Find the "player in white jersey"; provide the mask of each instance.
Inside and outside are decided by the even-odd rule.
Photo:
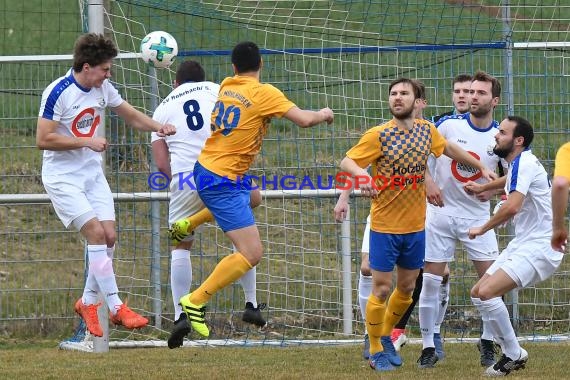
[[[465,114],[470,111],[470,89],[473,78],[471,74],[459,74],[453,80],[452,102],[455,108],[452,111],[437,115],[431,118],[432,122],[436,123],[446,117]],[[433,337],[436,354],[439,360],[443,360],[445,356],[443,344],[443,339],[441,336],[441,327],[449,304],[450,284],[450,274],[449,265],[446,265],[442,276],[442,280],[439,291],[438,309],[433,330]],[[429,185],[427,193],[431,195],[436,195],[436,198],[432,199],[432,203],[437,205],[441,201],[441,191],[433,181],[428,181],[427,185]],[[423,283],[423,270],[422,276],[418,278],[417,287],[421,291]],[[431,158],[428,162],[433,161]]]
[[[103,172],[101,152],[108,148],[108,141],[96,134],[104,108],[109,107],[133,128],[145,131],[155,131],[160,135],[175,134],[175,126],[159,124],[124,101],[110,81],[112,61],[118,53],[113,41],[101,35],[91,33],[80,36],[75,43],[72,69],[64,76],[55,80],[43,92],[37,124],[36,144],[43,151],[42,182],[58,216],[66,227],[72,226],[81,232],[86,241],[89,266],[83,294],[75,304],[75,310],[84,320],[90,333],[96,336],[102,336],[103,332],[97,316],[97,292],[101,292],[111,313],[111,321],[131,329],[145,326],[149,321],[131,310],[120,300],[112,264],[116,237],[114,204],[112,194]]]
[[[211,131],[209,123],[212,111],[218,96],[220,85],[205,80],[205,72],[199,63],[194,61],[186,61],[181,63],[176,73],[175,88],[161,103],[154,112],[153,119],[160,123],[174,124],[177,128],[177,134],[170,136],[161,137],[154,133],[152,135],[152,154],[158,169],[170,179],[169,226],[176,221],[198,213],[205,208],[197,192],[192,174],[195,163]],[[186,315],[179,304],[179,299],[190,291],[192,279],[192,270],[190,256],[194,235],[190,234],[180,241],[173,242],[174,248],[171,253],[171,289],[175,313],[178,317],[167,343],[170,349],[182,346],[184,337],[191,331]],[[247,322],[262,326],[266,324],[256,300],[256,271],[255,266],[240,279],[246,298],[246,309],[242,318]],[[259,188],[251,191],[251,202],[252,208],[260,204],[261,196]]]
[[[474,241],[469,239],[467,233],[469,227],[483,223],[488,220],[490,206],[489,199],[495,192],[488,192],[475,196],[466,194],[462,186],[469,181],[481,181],[481,173],[477,170],[459,163],[447,157],[436,158],[430,168],[433,180],[426,177],[428,205],[426,217],[426,253],[422,289],[419,302],[419,316],[423,345],[422,353],[418,362],[420,368],[432,368],[442,355],[436,352],[434,337],[434,329],[440,315],[440,288],[447,264],[454,260],[457,240],[463,243],[479,277],[481,277],[499,254],[495,233],[491,230],[479,239]],[[500,159],[492,150],[498,123],[493,118],[493,110],[498,103],[501,89],[499,80],[483,72],[477,72],[473,77],[470,89],[470,113],[452,116],[440,120],[436,125],[442,136],[460,146],[484,163],[485,167],[497,167]],[[481,353],[481,364],[487,366],[494,363],[494,346],[484,321],[483,332],[479,346]],[[480,303],[478,299],[472,298],[474,305]]]
[[[549,278],[560,265],[563,254],[552,249],[550,242],[552,231],[551,186],[547,173],[537,157],[530,151],[530,145],[533,139],[533,129],[529,122],[521,117],[510,116],[501,122],[493,151],[509,163],[508,173],[506,177],[482,185],[470,182],[465,185],[465,190],[472,193],[479,193],[504,187],[508,197],[494,216],[480,227],[469,228],[469,239],[474,239],[512,218],[515,228],[514,238],[471,290],[473,296],[480,298],[483,319],[487,321],[494,338],[502,348],[503,354],[499,361],[486,369],[485,374],[489,376],[507,376],[511,371],[523,368],[528,358],[528,353],[520,346],[510,321],[508,311],[501,297],[513,289],[526,287]]]

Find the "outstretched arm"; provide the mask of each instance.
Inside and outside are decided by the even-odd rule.
[[[144,131],[152,131],[157,132],[158,136],[162,137],[175,134],[176,129],[173,125],[169,124],[162,125],[143,113],[137,110],[127,102],[125,101],[113,109],[121,118],[125,120],[128,125],[136,129]]]
[[[313,126],[323,122],[332,123],[334,119],[334,115],[332,110],[327,107],[320,110],[319,111],[303,110],[295,106],[293,107],[283,115],[283,117],[293,122],[302,128],[312,127]]]

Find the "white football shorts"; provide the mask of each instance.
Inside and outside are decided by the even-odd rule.
[[[78,173],[62,175],[51,175],[42,173],[42,181],[45,189],[49,197],[58,216],[67,229],[73,220],[91,211],[95,214],[99,221],[115,221],[115,215],[114,202],[111,190],[105,177],[101,169],[93,173],[84,174]]]
[[[514,238],[501,253],[494,263],[487,269],[486,274],[491,275],[501,268],[516,283],[518,287],[527,287],[533,285],[550,277],[560,265],[564,255],[560,252],[554,251],[551,247],[549,239],[537,239],[523,242],[519,242]]]
[[[467,252],[469,259],[475,261],[488,261],[495,260],[498,255],[498,246],[496,236],[494,230],[491,230],[486,233],[471,240],[468,235],[469,228],[481,226],[487,222],[488,218],[484,219],[469,219],[453,216],[449,216],[434,212],[428,208],[426,215],[426,248],[425,261],[437,263],[448,262],[454,261],[456,249],[456,245],[458,241],[462,242]]]

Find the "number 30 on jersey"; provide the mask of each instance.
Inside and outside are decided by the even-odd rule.
[[[240,119],[241,113],[241,109],[233,105],[226,106],[225,104],[220,101],[217,101],[213,110],[212,113],[214,117],[214,121],[211,125],[212,131],[213,132],[219,129],[224,129],[220,132],[226,137],[238,124]]]

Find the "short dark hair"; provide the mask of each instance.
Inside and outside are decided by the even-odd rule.
[[[413,80],[418,87],[420,91],[419,92],[419,99],[426,100],[426,89],[425,85],[422,81],[418,80]]]
[[[176,74],[176,80],[179,85],[184,83],[191,82],[201,82],[205,80],[205,72],[201,65],[197,62],[192,60],[188,60],[181,63],[178,68]]]
[[[471,82],[473,81],[473,77],[469,74],[458,74],[454,79],[452,84],[466,82]]]
[[[80,36],[75,43],[73,57],[73,70],[78,73],[82,71],[83,65],[86,63],[91,66],[95,66],[113,59],[118,55],[118,51],[113,41],[101,34],[92,33],[88,33]]]
[[[513,138],[520,137],[522,136],[525,139],[523,144],[524,148],[528,148],[533,141],[534,135],[533,128],[529,121],[521,117],[517,116],[507,116],[508,120],[515,123],[515,127],[513,131]]]
[[[249,41],[245,41],[237,44],[232,51],[231,60],[235,67],[238,73],[250,72],[259,70],[261,66],[261,55],[258,46],[254,43]]]
[[[411,85],[413,89],[415,99],[417,99],[421,98],[421,90],[416,80],[414,80],[407,78],[402,77],[392,81],[389,86],[389,95],[390,93],[392,88],[396,85],[402,83],[406,83]]]
[[[476,81],[489,82],[492,84],[491,90],[492,94],[492,97],[500,97],[501,91],[501,87],[500,83],[498,79],[482,71],[477,71],[474,75],[472,81]]]

